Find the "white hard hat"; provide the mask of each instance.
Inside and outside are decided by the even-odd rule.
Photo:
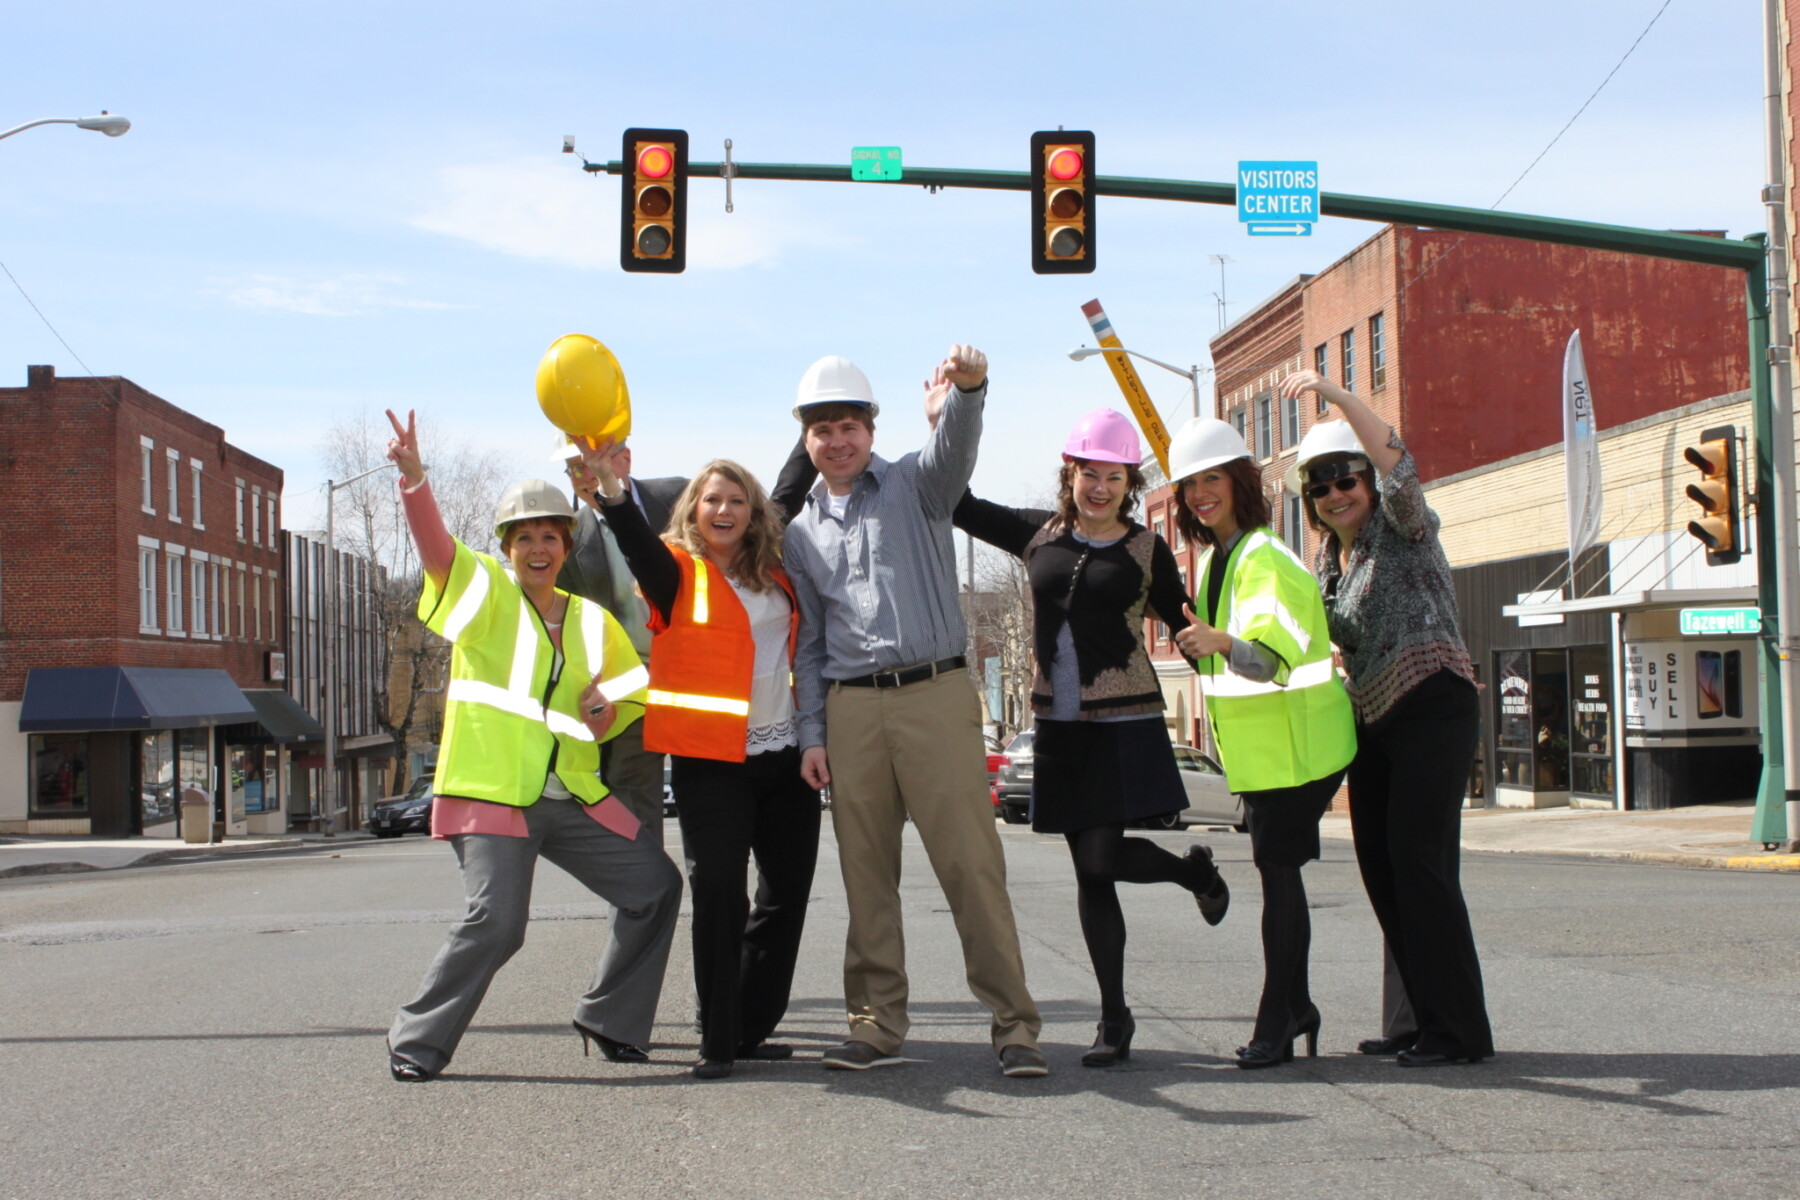
[[[879,413],[868,379],[860,369],[846,357],[832,355],[820,358],[808,368],[798,386],[796,403],[793,412],[795,418],[804,420],[803,410],[809,406],[828,403],[853,403],[868,408],[871,419]]]
[[[574,521],[576,514],[568,498],[560,488],[544,480],[532,479],[516,484],[505,493],[496,509],[494,527],[496,537],[503,537],[506,524],[537,518],[560,518]]]
[[[1302,439],[1297,449],[1295,461],[1284,477],[1287,489],[1296,494],[1302,493],[1305,486],[1304,471],[1312,460],[1331,454],[1350,454],[1366,457],[1366,452],[1347,421],[1338,420],[1314,424]]]
[[[1187,421],[1173,436],[1168,451],[1170,483],[1178,482],[1206,469],[1240,458],[1250,458],[1250,452],[1241,434],[1227,422],[1209,417],[1195,417]]]

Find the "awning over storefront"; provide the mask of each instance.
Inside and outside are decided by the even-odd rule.
[[[175,729],[257,720],[257,712],[225,670],[110,666],[70,668],[32,668],[28,674],[19,723],[20,732]]]
[[[267,740],[283,745],[324,739],[325,732],[322,725],[302,708],[297,701],[286,692],[278,689],[246,689],[243,693],[255,709],[258,723],[267,734]]]

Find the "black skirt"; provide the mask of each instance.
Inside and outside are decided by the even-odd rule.
[[[1188,807],[1166,727],[1160,718],[1153,716],[1129,721],[1105,722],[1038,720],[1033,748],[1032,827],[1038,833],[1064,833],[1178,813]]]
[[[1251,840],[1253,862],[1259,865],[1299,867],[1321,857],[1319,830],[1322,817],[1328,809],[1345,772],[1341,769],[1329,776],[1292,787],[1243,793],[1247,829]]]

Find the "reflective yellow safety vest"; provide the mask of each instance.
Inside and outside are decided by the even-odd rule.
[[[1239,793],[1297,786],[1344,769],[1355,755],[1356,739],[1352,707],[1333,665],[1327,620],[1317,581],[1291,549],[1264,527],[1245,532],[1229,555],[1214,626],[1241,640],[1260,643],[1278,656],[1282,663],[1274,679],[1260,684],[1231,673],[1222,655],[1209,655],[1197,662],[1208,716],[1230,786]],[[1206,584],[1216,547],[1201,555],[1196,576],[1195,612],[1205,620]]]
[[[523,594],[511,570],[494,557],[473,551],[458,541],[450,574],[441,590],[427,576],[417,612],[428,628],[454,643],[434,789],[438,794],[526,807],[538,800],[551,768],[568,791],[584,804],[598,803],[611,791],[599,776],[600,746],[583,720],[579,697],[598,674],[603,693],[620,710],[606,737],[614,737],[642,716],[648,676],[622,627],[598,605],[569,595],[562,631],[564,663],[554,689],[549,685],[555,652],[541,617]]]

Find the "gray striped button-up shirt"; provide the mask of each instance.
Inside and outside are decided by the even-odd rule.
[[[986,383],[969,394],[952,387],[937,425],[921,450],[890,463],[876,455],[852,487],[842,521],[830,513],[823,479],[810,491],[805,508],[787,528],[783,561],[795,587],[802,617],[794,668],[801,748],[825,744],[824,698],[829,682],[929,663],[966,652],[966,630],[958,602],[951,513],[970,481],[976,461]]]

